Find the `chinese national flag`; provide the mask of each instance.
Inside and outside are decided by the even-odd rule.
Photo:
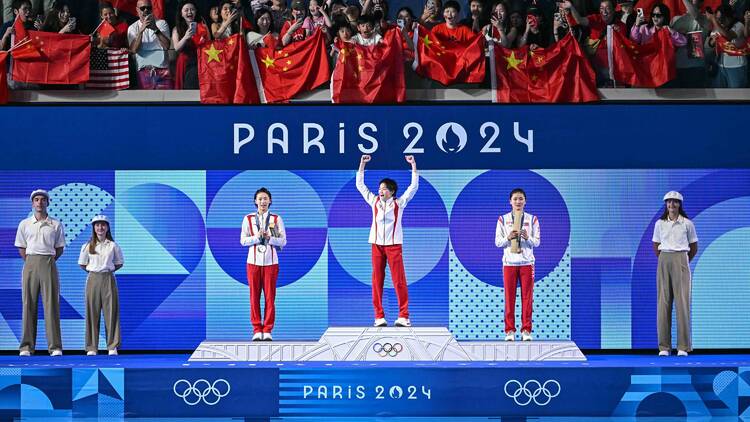
[[[197,47],[201,47],[210,40],[208,29],[205,23],[198,23],[196,26],[196,31],[192,38],[193,43]]]
[[[597,101],[599,97],[596,87],[594,71],[575,39],[569,34],[559,42],[545,49],[528,50],[527,46],[515,50],[507,49],[490,42],[490,50],[494,68],[493,83],[493,102],[529,103],[536,102],[582,102]]]
[[[37,58],[42,56],[39,50],[35,43],[32,43],[28,32],[21,21],[19,16],[17,15],[13,25],[15,33],[14,38],[14,44],[10,50],[13,58],[15,59],[26,58]]]
[[[243,38],[239,33],[224,39],[213,41],[199,48],[198,53],[198,69],[201,103],[216,104],[246,104],[259,103],[259,94],[254,83],[248,51]]]
[[[668,7],[671,12],[669,13],[672,17],[686,14],[687,12],[686,8],[684,5],[683,0],[637,0],[637,8],[642,8],[647,19],[650,19],[650,12],[657,3],[662,3]],[[722,0],[705,0],[701,8],[702,13],[709,7],[714,11],[722,4]]]
[[[253,70],[258,69],[254,73],[262,101],[270,103],[286,102],[300,93],[310,91],[315,88],[330,81],[330,67],[326,50],[325,35],[322,30],[316,30],[314,35],[302,41],[292,43],[279,50],[273,47],[257,48],[251,58],[255,60]]]
[[[100,27],[96,30],[102,38],[107,38],[117,30],[107,21],[105,20],[98,26]]]
[[[669,31],[663,29],[656,32],[653,38],[645,44],[639,45],[617,31],[612,31],[613,37],[613,61],[612,65],[615,81],[627,84],[634,87],[654,88],[663,85],[676,77],[675,54]]]
[[[720,35],[715,39],[716,47],[715,47],[717,55],[726,54],[730,56],[743,56],[750,55],[750,43],[746,42],[740,47],[735,46],[735,44]]]
[[[387,31],[380,44],[372,46],[363,46],[351,43],[339,43],[338,47],[340,52],[332,75],[332,102],[337,103],[399,103],[404,101],[405,95],[404,63],[401,36],[397,29],[392,29]]]
[[[437,81],[444,85],[449,85],[457,83],[478,83],[483,82],[485,75],[484,35],[480,33],[465,43],[448,40],[442,40],[437,37],[428,29],[418,24],[414,32],[415,59],[412,65],[417,74]]]
[[[36,31],[28,31],[31,41],[38,49],[40,55],[36,57],[19,57],[14,54],[13,70],[12,74],[15,81],[27,83],[46,84],[80,84],[89,80],[90,69],[89,65],[91,45],[89,35],[64,34]]]
[[[117,9],[130,14],[134,16],[138,16],[137,9],[137,0],[114,0],[110,3]],[[164,11],[164,0],[152,0],[153,14],[155,18],[160,19],[164,19],[165,14]]]
[[[6,62],[8,55],[8,53],[4,51],[0,51],[0,104],[6,104],[8,101],[8,88],[7,81]]]

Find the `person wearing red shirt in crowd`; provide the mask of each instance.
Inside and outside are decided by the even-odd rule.
[[[614,82],[610,79],[609,72],[609,65],[607,57],[607,47],[606,43],[607,31],[607,27],[611,26],[614,31],[618,31],[627,36],[626,26],[621,20],[616,18],[615,5],[613,0],[603,0],[600,4],[599,13],[586,16],[586,17],[581,16],[570,1],[566,0],[563,5],[566,9],[570,10],[570,14],[577,24],[589,28],[590,34],[586,44],[586,50],[592,57],[592,63],[596,72],[597,80],[597,86],[612,86]]]
[[[197,47],[193,38],[198,32],[199,25],[201,29],[200,33],[205,37],[204,42],[208,40],[208,31],[204,23],[198,23],[202,20],[193,0],[184,0],[178,5],[177,14],[175,20],[175,26],[172,32],[172,41],[173,47],[177,54],[175,74],[175,89],[199,89],[198,77]]]
[[[95,36],[97,40],[96,42],[97,47],[103,49],[110,48],[115,49],[128,47],[127,36],[128,26],[126,22],[120,20],[115,11],[114,7],[109,3],[102,3],[100,7],[100,15],[102,22],[106,21],[115,31],[107,36],[100,36],[101,26],[94,36]]]
[[[285,46],[293,42],[301,41],[311,34],[311,30],[304,29],[303,25],[305,18],[305,6],[303,0],[294,0],[291,6],[292,12],[292,18],[286,21],[281,28],[280,35],[282,41],[282,45]]]
[[[437,25],[432,28],[432,33],[442,42],[465,42],[473,38],[475,35],[471,29],[467,26],[459,25],[459,20],[460,6],[458,2],[454,0],[450,0],[445,3],[443,11],[444,22]]]

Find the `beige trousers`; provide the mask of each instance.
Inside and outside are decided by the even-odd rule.
[[[691,275],[687,252],[661,252],[658,257],[657,278],[657,326],[659,346],[659,351],[670,351],[672,342],[671,336],[672,308],[674,302],[676,305],[676,309],[678,338],[677,349],[689,352],[692,351],[691,334]]]
[[[86,320],[85,347],[86,351],[97,351],[99,342],[100,324],[100,316],[103,311],[105,326],[107,349],[112,350],[120,347],[121,339],[119,313],[119,295],[116,280],[113,273],[107,272],[100,273],[90,272],[87,277],[86,294]]]
[[[62,343],[60,326],[59,277],[54,256],[40,255],[27,255],[22,272],[22,300],[23,304],[22,319],[23,332],[19,350],[33,353],[35,349],[37,330],[38,296],[41,294],[43,304],[46,334],[49,351],[56,350],[62,350]]]

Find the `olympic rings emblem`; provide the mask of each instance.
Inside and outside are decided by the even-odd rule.
[[[182,398],[187,405],[194,406],[202,402],[207,405],[212,406],[217,404],[220,399],[228,395],[231,389],[229,382],[224,379],[218,379],[211,383],[205,379],[199,379],[192,383],[185,379],[180,379],[175,382],[173,386],[173,391],[176,396]]]
[[[387,342],[382,344],[379,342],[375,342],[371,349],[381,357],[385,357],[387,356],[394,357],[398,355],[403,349],[403,345],[400,343],[396,343],[392,344]]]
[[[550,403],[551,399],[559,395],[561,391],[561,387],[558,381],[554,380],[546,380],[543,384],[538,381],[533,379],[529,380],[522,384],[520,381],[513,379],[505,382],[504,391],[506,396],[513,399],[517,405],[522,406],[529,405],[532,401],[539,406],[544,406]],[[510,386],[512,391],[508,391]]]

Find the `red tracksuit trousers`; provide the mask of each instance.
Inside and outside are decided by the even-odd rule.
[[[260,266],[247,264],[247,276],[250,293],[251,323],[253,327],[253,333],[263,332],[266,333],[271,333],[274,325],[275,317],[275,302],[276,286],[279,270],[279,265]],[[261,322],[260,307],[260,301],[261,291],[263,292],[265,301],[264,317]]]
[[[520,279],[521,288],[522,310],[522,326],[521,331],[526,331],[531,333],[532,329],[533,296],[534,278],[534,265],[525,265],[523,266],[503,266],[503,279],[505,295],[505,332],[515,332],[515,307],[516,291],[518,280]]]
[[[395,288],[399,306],[399,318],[409,318],[408,303],[408,290],[403,263],[402,248],[401,244],[385,246],[372,244],[372,265],[373,269],[372,278],[372,293],[375,318],[384,318],[385,316],[382,304],[382,298],[385,276],[385,267],[387,262],[390,269],[392,280]]]

